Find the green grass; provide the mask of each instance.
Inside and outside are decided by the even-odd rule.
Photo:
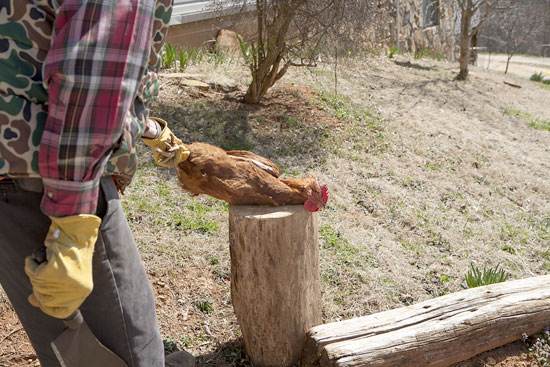
[[[389,58],[393,58],[395,54],[396,55],[402,53],[402,51],[399,47],[395,46],[388,51],[388,56]]]
[[[179,350],[178,344],[176,340],[169,336],[163,339],[164,351],[165,355],[166,355],[170,354]]]
[[[182,72],[186,70],[188,66],[201,64],[205,63],[217,66],[221,64],[231,62],[232,60],[231,56],[223,50],[216,49],[212,50],[205,48],[185,48],[176,46],[166,42],[161,54],[161,65],[163,69],[171,69],[180,72]]]
[[[504,282],[508,279],[510,275],[503,269],[499,269],[498,265],[494,268],[487,268],[485,267],[481,270],[471,263],[471,268],[465,276],[465,280],[469,288],[471,288],[493,284],[497,283]]]
[[[529,122],[530,126],[536,129],[550,131],[550,120],[546,120],[537,118],[534,119],[532,119],[530,123]]]
[[[281,126],[288,129],[292,129],[298,127],[300,124],[299,120],[295,117],[284,114],[279,116],[278,120],[281,122]]]
[[[509,241],[522,244],[526,244],[529,239],[529,234],[524,228],[524,226],[516,226],[511,224],[507,222],[504,222],[501,228],[500,233],[500,239],[503,241]]]
[[[505,115],[515,117],[529,118],[532,116],[526,112],[522,111],[518,109],[512,108],[503,108],[502,111],[504,114]]]
[[[195,307],[201,312],[205,314],[209,314],[209,313],[213,312],[213,308],[212,301],[209,299],[205,299],[200,301],[195,302]]]
[[[349,240],[344,237],[340,232],[327,225],[323,225],[319,230],[320,237],[323,243],[323,247],[336,256],[336,262],[341,265],[360,266],[360,262],[359,249],[351,245]]]
[[[414,55],[414,59],[418,60],[424,58],[422,57],[426,56],[430,51],[429,47],[428,49],[421,49],[415,50]]]
[[[380,128],[377,118],[360,106],[350,101],[349,97],[342,95],[335,95],[322,90],[319,91],[318,98],[313,100],[312,102],[319,107],[330,114],[338,117],[339,119],[357,122],[367,123],[371,128],[376,129]]]
[[[529,113],[518,109],[514,109],[504,108],[502,110],[505,115],[515,117],[528,122],[530,126],[536,129],[550,131],[550,120],[546,120],[532,115]]]
[[[531,81],[540,82],[542,82],[544,78],[544,74],[541,72],[537,72],[533,74],[532,74],[530,78]]]
[[[532,74],[530,78],[531,81],[535,82],[536,85],[544,89],[550,90],[550,73],[546,73],[549,75],[546,78],[544,72],[537,72],[533,74]],[[546,67],[546,65],[543,66]]]
[[[540,88],[547,90],[550,90],[550,84],[542,83],[536,83],[535,85],[539,87]]]
[[[381,153],[388,147],[384,136],[382,119],[369,111],[359,104],[352,102],[350,98],[344,95],[337,95],[320,90],[318,93],[318,97],[313,99],[312,103],[320,108],[330,115],[337,117],[338,119],[346,122],[341,128],[339,133],[335,134],[333,129],[323,131],[323,136],[327,139],[327,143],[333,148],[332,151],[343,157],[348,157],[355,161],[362,161],[364,153]]]
[[[175,229],[186,231],[194,231],[198,233],[205,234],[212,234],[220,228],[216,222],[200,217],[189,217],[189,215],[179,213],[166,218],[159,218],[157,222],[168,226]]]

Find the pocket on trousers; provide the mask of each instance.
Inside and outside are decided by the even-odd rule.
[[[115,202],[120,200],[120,198],[114,182],[111,176],[105,176],[101,178],[100,185],[100,192],[99,196],[97,209],[96,214],[98,216],[103,220],[108,214],[112,212]]]

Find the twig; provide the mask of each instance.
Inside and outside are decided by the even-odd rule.
[[[338,77],[337,73],[338,61],[338,47],[336,47],[335,50],[335,55],[334,74],[334,82],[335,92],[335,96],[337,96],[338,90]]]
[[[509,82],[503,81],[503,83],[512,87],[517,88],[523,88],[519,85],[515,84]]]
[[[2,343],[11,336],[17,332],[23,329],[22,327],[21,327],[13,329],[8,335],[7,335],[0,340],[0,344]]]

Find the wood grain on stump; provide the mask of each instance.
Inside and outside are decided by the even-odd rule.
[[[247,354],[255,366],[276,367],[291,366],[299,362],[305,342],[305,334],[308,329],[321,323],[320,302],[318,214],[305,211],[302,205],[280,207],[258,206],[229,206],[229,228],[231,263],[231,294],[235,313],[240,324]]]

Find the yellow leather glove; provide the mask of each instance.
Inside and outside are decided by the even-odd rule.
[[[186,146],[173,134],[167,126],[166,121],[158,118],[150,118],[161,125],[162,129],[161,133],[157,138],[153,139],[142,137],[142,141],[151,147],[154,158],[157,165],[167,167],[176,167],[181,162],[187,159],[190,153]]]
[[[58,218],[50,217],[52,222],[45,240],[47,262],[38,263],[30,256],[25,259],[25,272],[29,277],[34,291],[29,297],[29,302],[36,307],[40,307],[43,312],[51,316],[62,319],[66,318],[78,309],[91,292],[93,287],[92,268],[92,259],[101,219],[95,215],[83,214]]]

